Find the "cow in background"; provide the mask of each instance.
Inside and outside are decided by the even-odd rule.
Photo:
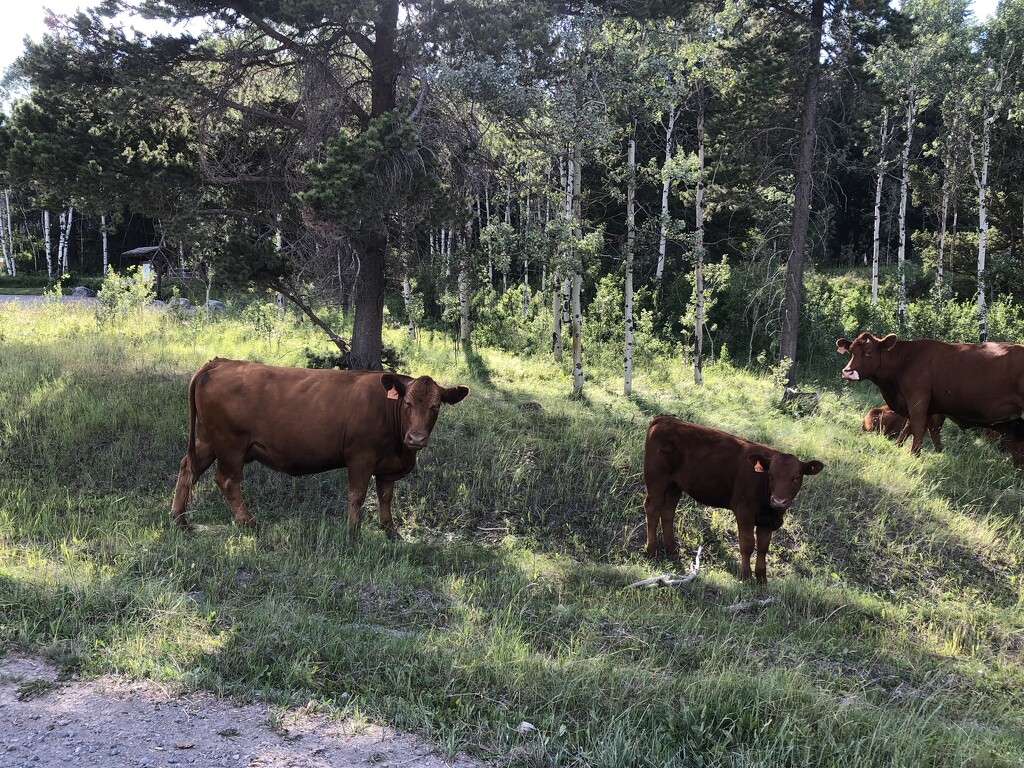
[[[644,456],[645,509],[647,528],[646,553],[653,558],[658,554],[658,528],[660,523],[666,556],[673,558],[678,556],[674,527],[676,506],[684,493],[700,503],[709,506],[731,509],[735,513],[739,537],[740,580],[748,580],[751,574],[750,559],[756,548],[755,577],[759,583],[766,583],[766,557],[773,532],[783,526],[784,516],[801,488],[804,476],[818,474],[825,466],[819,461],[804,462],[794,456],[735,436],[723,431],[683,421],[667,415],[661,415],[652,420],[647,431]]]
[[[929,418],[938,414],[944,415],[962,428],[989,427],[1001,433],[1018,435],[1024,431],[1024,346],[1006,343],[954,344],[929,339],[899,340],[893,333],[881,339],[865,332],[853,340],[837,339],[838,354],[849,354],[850,358],[842,373],[843,380],[870,381],[876,384],[888,408],[909,419],[912,438],[911,453],[919,452]]]
[[[896,441],[897,446],[902,446],[909,434],[909,421],[893,411],[887,405],[870,409],[864,417],[861,432],[878,432]],[[945,420],[945,416],[938,414],[929,417],[927,430],[936,452],[941,453],[943,449],[941,438],[941,429]]]
[[[291,368],[217,358],[207,363],[193,376],[188,390],[189,404],[188,448],[181,461],[171,512],[174,521],[180,528],[188,528],[186,513],[195,483],[216,459],[216,482],[240,526],[257,527],[243,499],[241,489],[244,464],[253,461],[294,476],[348,467],[348,526],[350,538],[358,537],[361,513],[371,476],[375,476],[381,526],[390,538],[399,536],[391,512],[394,482],[412,472],[418,452],[427,446],[442,403],[457,404],[469,394],[468,386],[442,387],[427,375],[416,378],[391,373]]]

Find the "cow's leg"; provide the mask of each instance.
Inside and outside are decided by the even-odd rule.
[[[350,465],[348,473],[348,533],[350,541],[354,542],[358,540],[362,519],[362,506],[366,497],[372,472],[372,467],[365,467]]]
[[[394,493],[394,481],[385,481],[377,478],[376,483],[376,487],[379,504],[380,525],[389,539],[395,539],[400,538],[396,525],[393,519],[391,506]]]
[[[943,447],[941,437],[941,425],[937,427],[929,426],[928,430],[936,453],[940,453],[943,451]]]
[[[919,454],[921,446],[928,422],[929,417],[927,401],[919,401],[909,405],[909,416],[910,430],[913,438],[910,450],[912,454]]]
[[[677,557],[677,544],[674,532],[674,523],[676,507],[681,497],[681,491],[672,486],[655,487],[646,494],[644,502],[647,530],[646,554],[650,559],[658,556],[658,528],[660,523],[662,529],[662,535],[666,556],[671,557]]]
[[[750,559],[755,550],[754,524],[745,524],[738,521],[738,539],[740,567],[740,580],[745,581],[749,580],[751,573]]]
[[[248,528],[258,528],[257,524],[247,507],[241,494],[241,485],[244,464],[240,462],[227,462],[222,458],[218,458],[215,480],[234,516],[238,525]]]
[[[195,446],[195,462],[191,462],[187,452],[180,462],[179,473],[174,493],[171,512],[172,519],[177,527],[187,531],[190,527],[187,517],[187,507],[191,503],[193,488],[198,481],[215,459],[215,455],[210,445],[197,440]]]
[[[764,584],[767,582],[766,569],[766,557],[772,537],[773,530],[765,526],[757,526],[756,531],[756,561],[754,571],[755,579],[760,584]]]
[[[910,433],[910,420],[905,420],[895,442],[897,447],[902,447]]]

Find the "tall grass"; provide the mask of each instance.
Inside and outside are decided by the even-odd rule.
[[[797,420],[778,411],[773,378],[715,364],[701,388],[671,359],[641,371],[627,400],[614,373],[589,379],[583,400],[568,399],[569,373],[545,360],[480,350],[466,358],[429,334],[411,346],[394,332],[412,371],[473,387],[469,399],[444,411],[416,473],[398,484],[396,506],[405,539],[393,543],[371,527],[355,549],[345,544],[343,471],[294,480],[250,464],[243,491],[263,528],[258,535],[237,529],[210,476],[198,486],[194,536],[184,536],[168,524],[171,494],[186,436],[186,387],[192,372],[213,355],[301,365],[306,347],[323,345],[307,325],[258,309],[211,321],[140,310],[127,321],[107,323],[86,308],[0,308],[0,639],[3,648],[41,652],[68,670],[87,675],[113,671],[285,706],[314,705],[338,717],[375,717],[426,735],[445,754],[464,749],[507,765],[624,766],[1013,766],[1024,753],[1024,540],[1024,484],[1007,459],[972,434],[946,430],[947,452],[911,457],[881,437],[857,434],[861,415],[878,397],[865,386],[823,391],[819,413]],[[711,424],[827,464],[825,472],[809,480],[769,553],[769,586],[763,589],[737,583],[735,523],[730,512],[681,503],[678,535],[687,552],[704,545],[701,576],[681,591],[625,589],[655,568],[638,555],[643,537],[641,458],[645,424],[660,411]],[[524,719],[537,729],[521,736]]]

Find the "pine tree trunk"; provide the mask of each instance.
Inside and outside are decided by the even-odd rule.
[[[694,247],[695,269],[695,291],[696,297],[695,320],[694,379],[695,385],[701,385],[703,381],[702,367],[703,363],[703,329],[705,317],[705,290],[703,274],[704,256],[704,203],[705,181],[705,145],[704,102],[702,98],[697,118],[697,144],[698,148],[697,185],[695,199],[695,240]]]
[[[355,314],[350,359],[354,370],[381,370],[383,317],[386,255],[388,238],[386,232],[370,233],[365,239],[358,288],[355,295]],[[379,4],[374,24],[374,39],[370,62],[371,118],[380,117],[396,106],[396,86],[399,64],[396,46],[399,14],[399,0],[386,0]]]
[[[799,327],[799,316],[802,304],[804,262],[813,186],[813,166],[816,138],[816,117],[820,78],[820,56],[824,22],[825,0],[813,0],[810,19],[810,34],[806,78],[804,83],[800,138],[795,177],[794,204],[783,306],[780,345],[780,359],[788,362],[787,382],[791,385],[795,383],[795,368]]]
[[[667,237],[669,218],[669,197],[671,182],[669,171],[669,166],[672,156],[672,144],[676,114],[676,108],[673,104],[669,111],[669,121],[665,133],[665,155],[662,173],[661,222],[659,242],[659,256],[656,269],[656,279],[660,282],[663,278],[665,266],[667,249]]]
[[[902,156],[900,190],[898,266],[899,314],[899,324],[901,329],[905,328],[907,315],[906,274],[906,258],[907,228],[906,224],[909,183],[909,165],[914,129],[914,122],[917,106],[915,89],[912,87],[908,95],[907,116],[905,129],[906,133]]]
[[[634,322],[633,313],[633,270],[635,239],[636,157],[636,123],[634,119],[631,123],[627,157],[627,173],[628,177],[626,209],[626,228],[624,307],[625,340],[624,363],[624,392],[627,396],[631,394],[633,373]]]
[[[876,178],[872,256],[871,305],[876,307],[878,298],[880,241],[881,206],[886,168],[885,154],[888,137],[889,110],[886,106],[883,110],[883,120],[880,135],[878,163],[876,167]]]

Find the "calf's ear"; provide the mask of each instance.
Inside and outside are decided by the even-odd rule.
[[[771,461],[768,457],[758,454],[749,454],[748,459],[755,472],[767,472],[770,466]]]
[[[459,385],[458,386],[449,388],[442,388],[441,398],[443,402],[453,405],[462,401],[470,392],[469,386]]]
[[[848,354],[852,342],[845,338],[841,338],[836,340],[837,353],[842,355],[843,354]]]
[[[388,373],[386,373],[381,375],[381,382],[385,390],[395,390],[398,397],[404,396],[406,391],[406,385],[404,381],[398,377]]]
[[[804,462],[802,465],[802,474],[807,475],[814,475],[819,473],[824,468],[824,464],[816,459],[808,462]]]

